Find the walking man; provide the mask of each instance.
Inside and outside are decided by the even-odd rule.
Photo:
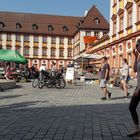
[[[107,96],[108,94],[108,99],[111,98],[111,94],[107,89],[107,85],[106,85],[109,79],[110,66],[109,65],[107,61],[107,57],[103,57],[102,62],[101,72],[100,87],[103,91],[104,95],[105,96],[100,99],[103,100],[107,100]]]

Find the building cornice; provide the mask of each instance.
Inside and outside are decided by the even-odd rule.
[[[91,54],[92,53],[94,53],[98,51],[103,49],[108,48],[111,46],[115,46],[113,45],[118,44],[122,42],[126,42],[126,40],[128,40],[132,38],[134,38],[138,36],[140,36],[140,31],[138,31],[136,32],[131,34],[118,40],[116,40],[112,42],[102,46],[103,47],[96,48],[98,49],[92,50]]]
[[[131,25],[127,27],[126,30],[132,29],[133,25]]]
[[[124,13],[124,9],[119,8],[118,13],[116,14],[120,15]]]
[[[134,0],[135,2],[140,4],[140,1],[138,0]]]
[[[112,7],[114,8],[117,4],[117,3],[118,2],[114,3]]]
[[[111,18],[113,20],[117,18],[117,15],[115,14],[113,14]]]
[[[25,35],[32,35],[37,36],[35,35],[42,36],[47,36],[45,35],[49,36],[52,36],[57,37],[55,36],[66,37],[75,37],[72,35],[66,35],[54,34],[40,33],[34,33],[20,32],[6,31],[2,31],[1,29],[0,33],[6,33],[13,34],[22,35],[20,34]]]
[[[128,0],[125,6],[126,11],[127,10],[133,6],[133,2],[130,2]]]
[[[114,34],[110,37],[114,38],[116,35],[117,34]]]
[[[135,23],[135,25],[139,25],[140,23],[140,21],[139,21]]]
[[[64,61],[65,60],[69,61],[73,61],[73,58],[67,57],[69,58],[55,58],[55,60],[59,60]],[[39,60],[54,60],[54,58],[47,58],[47,56],[43,57],[45,58],[38,58],[36,59]],[[33,58],[34,57],[30,58],[29,56],[26,55],[26,59],[28,57],[28,59],[33,60],[37,58]]]
[[[124,30],[122,30],[117,33],[120,34],[124,32]]]

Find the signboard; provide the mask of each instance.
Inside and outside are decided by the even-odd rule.
[[[66,80],[73,80],[74,78],[74,67],[68,67],[66,73]]]
[[[95,36],[84,36],[84,43],[87,44],[94,43],[97,39],[97,37]]]

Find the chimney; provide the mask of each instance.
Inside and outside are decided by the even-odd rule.
[[[88,12],[88,10],[85,10],[85,16],[84,14],[85,18]]]

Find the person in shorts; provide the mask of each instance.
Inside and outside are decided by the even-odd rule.
[[[129,67],[128,62],[126,58],[124,58],[123,61],[123,66],[121,70],[121,85],[123,90],[125,94],[124,98],[125,97],[126,98],[131,94],[127,92],[129,91],[128,90],[127,86],[129,73]]]
[[[102,64],[101,71],[100,86],[100,87],[103,91],[104,95],[105,96],[100,99],[103,100],[107,100],[107,96],[108,94],[108,99],[111,98],[111,94],[108,90],[107,87],[107,83],[109,79],[109,77],[110,67],[107,61],[107,57],[103,57],[102,62],[103,66]]]

